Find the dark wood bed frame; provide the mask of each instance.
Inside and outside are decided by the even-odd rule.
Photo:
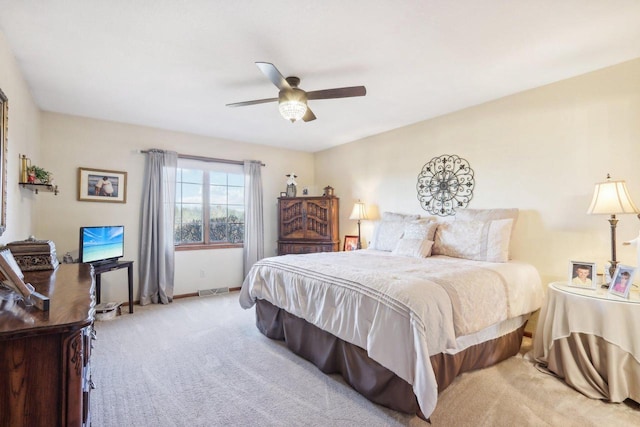
[[[310,361],[326,374],[339,374],[358,392],[373,402],[400,412],[417,415],[423,419],[428,420],[420,410],[411,385],[369,357],[364,349],[340,339],[308,322],[285,311],[264,300],[258,300],[256,306],[256,326],[266,337],[285,341],[288,348],[296,354]],[[440,353],[430,357],[437,381],[439,394],[461,373],[490,366],[517,354],[520,348],[526,323],[518,329],[506,335],[468,348],[454,355]]]

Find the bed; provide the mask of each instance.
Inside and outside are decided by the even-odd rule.
[[[255,264],[246,277],[240,293],[240,305],[247,310],[255,305],[257,327],[267,337],[284,340],[291,350],[312,362],[326,373],[339,373],[358,391],[372,401],[399,411],[417,414],[427,420],[435,408],[438,394],[462,372],[491,365],[518,353],[528,315],[540,308],[543,292],[538,273],[532,265],[509,259],[508,251],[513,218],[483,218],[473,211],[472,219],[441,223],[407,216],[385,215],[377,226],[369,249],[355,251],[282,256],[263,259]]]

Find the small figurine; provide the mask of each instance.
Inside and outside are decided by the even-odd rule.
[[[287,182],[287,192],[286,190],[287,197],[295,197],[297,192],[297,188],[296,187],[297,183],[294,179],[298,176],[293,173],[292,173],[285,175],[288,177]]]
[[[30,170],[28,173],[27,183],[35,183],[36,181],[36,177],[35,172],[34,170]]]

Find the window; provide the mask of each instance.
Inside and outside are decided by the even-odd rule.
[[[179,159],[176,177],[176,198],[174,232],[176,248],[227,247],[241,247],[244,239],[244,177],[243,166],[231,164],[183,159]]]

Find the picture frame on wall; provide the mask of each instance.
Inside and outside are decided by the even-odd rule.
[[[597,285],[597,275],[596,264],[591,262],[575,261],[570,261],[569,266],[569,272],[568,285],[572,287],[577,287],[587,289],[596,289]]]
[[[609,293],[624,298],[628,298],[629,292],[632,286],[634,275],[635,277],[636,268],[631,266],[619,264],[616,268],[614,275],[611,282],[609,286]]]
[[[344,243],[343,247],[343,251],[350,251],[357,250],[358,236],[356,235],[345,235]]]
[[[78,170],[78,201],[84,201],[122,203],[126,203],[127,172],[99,169],[93,169],[80,167]]]

